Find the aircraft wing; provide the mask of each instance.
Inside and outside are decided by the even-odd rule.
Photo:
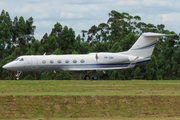
[[[118,69],[122,69],[131,68],[135,66],[137,61],[139,57],[138,56],[126,67],[115,67],[101,68],[70,68],[66,71],[90,71],[94,70],[99,71],[111,70]]]
[[[106,68],[71,68],[65,71],[90,71],[94,70],[99,71],[111,70],[118,69],[124,69],[129,67],[110,67]]]

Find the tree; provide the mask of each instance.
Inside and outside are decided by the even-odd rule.
[[[93,51],[91,47],[90,48],[90,43],[89,45],[87,41],[82,43],[81,42],[81,46],[80,53],[82,54],[86,54]]]
[[[81,47],[81,36],[79,34],[76,38],[74,45],[74,50],[75,50],[79,53],[80,53]]]
[[[157,32],[158,33],[159,32],[155,25],[154,25],[150,23],[147,24],[143,22],[139,22],[136,26],[141,32],[141,33],[148,32]]]
[[[72,53],[73,54],[78,54],[78,52],[74,50]]]
[[[87,31],[85,30],[80,31],[82,32],[82,37],[83,35],[82,41],[84,42],[85,33],[87,33]]]
[[[42,50],[48,54],[52,54],[58,47],[58,45],[54,36],[50,37],[49,37],[46,44],[45,43],[43,49],[45,50]]]
[[[27,20],[26,21],[25,25],[26,23],[26,33],[25,31],[26,42],[27,46],[28,45],[30,41],[32,44],[32,40],[35,38],[33,37],[35,30],[36,26],[33,25],[33,21],[34,22],[32,17],[31,17]]]
[[[159,24],[161,25],[157,25],[157,29],[162,32],[164,31],[165,25],[163,24]]]
[[[63,54],[68,54],[72,53],[73,49],[74,51],[75,37],[75,33],[71,27],[69,30],[67,26],[65,26],[62,31],[61,34],[61,36],[59,36],[60,38],[58,42],[59,42],[59,45],[61,49],[63,52]]]
[[[118,42],[117,41],[114,45],[113,43],[112,49],[111,47],[110,52],[121,52],[122,50],[122,49]]]
[[[109,25],[105,23],[102,23],[98,25],[98,31],[100,31],[100,37],[103,38],[99,41],[103,42],[106,41],[107,43],[108,39],[109,31],[110,30]]]
[[[16,47],[13,53],[12,54],[12,55],[14,59],[22,55],[23,53],[20,49],[19,47]]]
[[[35,79],[31,76],[33,75],[28,75],[23,79],[26,80],[33,80]]]
[[[26,54],[27,55],[39,55],[40,54],[39,51],[40,44],[39,40],[35,40]]]
[[[61,55],[63,53],[60,48],[58,48],[51,54],[57,55]]]
[[[46,71],[42,73],[40,79],[43,80],[54,80],[55,78],[55,73],[52,72],[54,71]]]
[[[112,10],[109,14],[108,24],[110,24],[111,35],[110,36],[112,41],[110,42],[118,42],[124,37],[135,29],[133,24],[132,23],[134,22],[131,22],[133,18],[133,16],[129,15],[130,14],[123,12],[124,13],[120,13],[114,10]]]
[[[170,36],[172,37],[167,37],[160,41],[161,47],[161,60],[158,61],[158,65],[160,66],[159,70],[160,68],[160,72],[161,74],[159,75],[163,76],[163,79],[170,79],[173,75],[172,72],[173,74],[172,70],[173,72],[172,68],[173,70],[174,57],[173,57],[176,52],[175,50],[176,46],[175,48],[176,42],[174,42],[180,38],[176,36]],[[174,34],[174,32],[166,31],[165,30],[165,34]]]
[[[47,44],[47,41],[49,37],[47,33],[46,32],[41,40],[41,44],[44,45],[46,42]]]
[[[146,64],[146,79],[151,80],[158,80],[159,79],[159,75],[158,64],[156,58],[156,56],[154,55],[151,56],[151,61],[147,63]]]
[[[11,42],[10,37],[11,39],[11,34],[6,23],[3,21],[1,25],[0,23],[0,46],[1,44],[0,49],[1,47],[0,52],[0,56],[1,54],[0,58],[3,59],[4,57],[10,55],[6,52],[9,52],[7,50],[11,48]]]
[[[17,31],[18,29],[18,33],[19,35],[17,36],[22,37],[25,35],[26,31],[26,24],[24,19],[21,15],[17,24],[17,29],[18,27]]]
[[[136,67],[135,71],[133,73],[133,78],[136,79],[142,79],[142,76],[141,73],[142,75],[141,70],[139,67]]]
[[[57,22],[54,26],[54,27],[51,32],[50,36],[55,35],[56,36],[60,36],[63,29],[62,25],[61,24]]]
[[[88,37],[87,42],[92,44],[91,45],[91,46],[95,46],[93,45],[98,41],[97,38],[98,34],[97,36],[98,27],[95,25],[93,25],[88,31]]]
[[[95,52],[107,52],[108,50],[108,46],[107,42],[101,43],[102,42],[98,42],[95,44],[94,51]]]
[[[119,42],[119,44],[122,48],[122,51],[126,51],[129,50],[138,38],[139,37],[135,36],[136,35],[132,32],[131,32]]]
[[[55,78],[57,80],[74,80],[74,78],[70,73],[66,72],[61,72],[57,74]]]
[[[18,29],[18,19],[17,15],[14,19],[13,23],[11,24],[13,24],[12,27],[11,36],[12,34],[12,40],[13,44],[19,43],[17,41],[18,36],[19,38]]]

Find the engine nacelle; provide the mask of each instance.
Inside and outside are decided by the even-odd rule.
[[[96,59],[98,62],[99,63],[117,63],[129,61],[128,56],[122,54],[116,53],[97,53],[96,55]]]

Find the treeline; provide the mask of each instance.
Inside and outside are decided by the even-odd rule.
[[[94,25],[88,30],[82,30],[82,35],[75,36],[75,31],[67,26],[62,26],[58,21],[54,26],[50,34],[45,33],[41,40],[34,39],[34,34],[36,26],[33,25],[33,19],[31,16],[27,21],[22,17],[15,17],[14,20],[11,20],[9,13],[2,10],[0,17],[0,72],[1,70],[0,79],[3,80],[11,80],[15,79],[15,72],[2,69],[3,65],[13,60],[21,55],[41,55],[46,52],[47,55],[54,54],[60,55],[61,54],[86,54],[92,52],[119,52],[128,50],[134,43],[142,33],[147,32],[152,32],[170,34],[175,34],[175,32],[171,31],[165,29],[165,25],[161,24],[156,26],[150,23],[141,22],[141,16],[132,16],[125,12],[121,13],[113,10],[109,13],[109,18],[106,23],[100,23],[98,26]],[[161,37],[157,43],[150,62],[145,63],[138,65],[132,69],[114,70],[108,71],[104,74],[103,72],[98,72],[97,74],[100,80],[120,80],[143,79],[151,80],[172,79],[180,80],[180,42],[179,44],[180,35],[175,36],[167,37]],[[52,71],[40,71],[38,72],[22,72],[20,79],[29,80],[68,80],[79,79],[79,74],[63,72],[57,72],[56,74]]]

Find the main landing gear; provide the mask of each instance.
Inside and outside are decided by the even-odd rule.
[[[22,71],[17,71],[17,72],[16,76],[15,74],[16,80],[19,80],[20,75]]]
[[[79,78],[80,80],[84,79],[85,80],[90,80],[90,75],[88,74],[92,73],[92,78],[93,80],[97,80],[98,78],[96,74],[96,71],[85,71],[84,75],[80,75]]]

